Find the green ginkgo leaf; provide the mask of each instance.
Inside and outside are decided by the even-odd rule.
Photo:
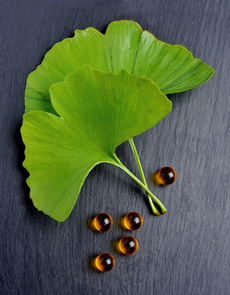
[[[150,79],[140,78],[136,75],[132,75],[123,70],[117,75],[113,73],[104,73],[85,65],[83,68],[67,76],[66,80],[52,85],[50,91],[51,103],[58,116],[42,111],[32,111],[24,115],[21,131],[23,140],[26,145],[24,166],[30,174],[27,183],[31,190],[30,195],[36,207],[58,221],[64,221],[69,215],[75,203],[85,179],[93,167],[100,163],[109,163],[121,168],[140,184],[150,194],[146,186],[141,183],[119,160],[114,152],[116,147],[128,139],[141,133],[155,125],[171,111],[171,103],[167,98]],[[157,203],[164,209],[163,204]]]
[[[68,38],[59,43],[55,44],[51,50],[46,54],[44,59],[40,66],[28,76],[25,94],[25,113],[34,110],[42,110],[52,113],[56,113],[50,101],[49,89],[52,84],[58,82],[65,80],[66,75],[80,68],[85,64],[91,65],[94,68],[105,72],[112,71],[116,74],[125,68],[130,74],[134,73],[142,77],[150,78],[155,83],[159,86],[160,90],[165,94],[180,92],[196,87],[207,81],[215,71],[200,60],[193,57],[191,53],[184,47],[180,45],[171,45],[158,40],[152,34],[147,31],[143,31],[137,23],[125,20],[112,22],[108,27],[105,36],[93,28],[88,28],[84,30],[76,30],[74,38]]]

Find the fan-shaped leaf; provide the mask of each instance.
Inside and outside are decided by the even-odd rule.
[[[132,75],[123,70],[117,75],[110,73],[103,73],[88,66],[84,66],[81,70],[68,75],[65,81],[51,85],[50,92],[52,105],[59,116],[41,111],[32,111],[24,115],[23,124],[21,131],[24,142],[26,146],[24,166],[29,172],[28,184],[31,190],[30,195],[36,207],[58,221],[64,221],[70,213],[74,205],[86,176],[95,165],[104,162],[120,166],[113,153],[116,147],[130,138],[139,134],[155,125],[167,115],[171,108],[171,103],[167,98],[151,80]]]
[[[63,81],[68,74],[87,64],[102,71],[112,71],[116,74],[124,69],[131,73],[135,73],[142,77],[149,78],[160,87],[161,91],[166,94],[170,93],[181,92],[195,87],[207,81],[214,72],[211,68],[200,60],[193,57],[191,53],[184,47],[180,45],[173,45],[167,44],[156,39],[152,34],[147,31],[143,31],[138,24],[132,21],[116,21],[111,23],[108,27],[105,35],[92,28],[88,28],[84,30],[76,30],[74,38],[68,38],[59,43],[55,44],[51,50],[46,55],[41,65],[33,72],[28,77],[25,94],[25,100],[26,112],[33,110],[42,110],[53,113],[55,112],[50,101],[49,88],[53,83]]]

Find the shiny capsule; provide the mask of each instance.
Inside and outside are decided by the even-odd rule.
[[[124,218],[123,223],[125,228],[128,228],[126,229],[133,231],[131,230],[136,230],[140,228],[141,227],[143,223],[143,219],[141,215],[139,213],[135,212],[131,212],[127,214]]]
[[[99,213],[93,220],[93,228],[99,231],[100,232],[105,232],[109,230],[112,226],[113,222],[112,218],[109,214],[105,213]]]
[[[124,236],[119,242],[119,249],[123,254],[127,255],[131,255],[135,253],[137,251],[138,247],[138,243],[136,239],[134,237],[130,236]]]
[[[173,183],[176,179],[176,172],[173,168],[169,167],[162,167],[157,173],[155,177],[155,179],[158,184],[165,185],[169,185]]]
[[[115,264],[115,260],[113,256],[107,253],[103,253],[99,255],[98,255],[95,260],[95,265],[98,270],[102,272],[107,272],[113,269],[113,268]]]

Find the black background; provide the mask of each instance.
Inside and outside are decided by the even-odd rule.
[[[154,0],[140,0],[44,1],[27,0],[21,1],[0,1],[0,169],[0,294],[147,294],[210,294],[229,294],[230,262],[230,222],[229,218],[230,200],[228,195],[230,170],[229,151],[230,145],[229,134],[230,20],[230,0]],[[41,61],[44,55],[56,42],[73,35],[75,29],[82,29],[91,26],[103,32],[112,20],[133,19],[160,39],[169,43],[183,45],[217,71],[209,82],[193,90],[169,96],[173,103],[172,112],[158,125],[135,139],[150,189],[165,203],[169,213],[155,218],[150,212],[144,192],[127,176],[117,168],[104,164],[96,167],[87,178],[75,207],[69,218],[63,223],[56,222],[33,207],[25,181],[27,174],[22,165],[24,150],[20,134],[20,129],[24,107],[24,89],[27,76]],[[128,233],[119,228],[119,219],[132,210],[142,214],[145,222],[140,230],[132,233],[139,241],[139,250],[132,256],[123,256],[113,251],[113,243]],[[109,232],[102,234],[92,232],[87,225],[89,218],[104,210],[112,215],[115,224]],[[151,174],[159,168],[166,165],[174,167],[178,174],[177,182],[167,187],[156,187],[151,180]],[[108,252],[115,256],[116,264],[110,273],[99,273],[90,268],[90,260],[102,252]],[[129,145],[125,143],[117,149],[117,153],[124,163],[138,176],[137,169]]]

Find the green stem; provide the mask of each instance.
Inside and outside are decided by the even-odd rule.
[[[135,158],[140,175],[142,181],[146,187],[148,187],[147,184],[145,176],[143,170],[138,153],[137,152],[136,146],[135,146],[133,138],[132,137],[129,141],[133,154]],[[155,207],[152,200],[150,195],[147,193],[148,198],[150,206],[151,206],[152,210],[155,215],[159,215],[159,213]]]
[[[127,168],[123,164],[115,154],[114,152],[114,157],[116,160],[118,168],[119,167],[125,172],[135,181],[140,185],[159,206],[163,215],[165,212],[166,214],[167,210],[161,201],[154,195],[151,192],[145,184],[143,183]],[[153,213],[157,215],[159,215],[159,212],[154,210],[155,207],[151,209],[153,209]]]

